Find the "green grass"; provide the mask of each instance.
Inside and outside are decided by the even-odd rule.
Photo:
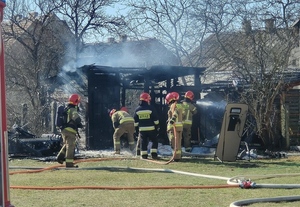
[[[300,157],[291,157],[284,159],[268,159],[264,160],[240,161],[225,163],[221,163],[210,158],[184,158],[179,162],[174,162],[167,165],[163,165],[139,160],[132,160],[128,159],[120,160],[89,162],[82,162],[78,163],[80,169],[72,170],[49,170],[36,173],[32,173],[16,174],[10,175],[10,187],[27,186],[51,187],[60,186],[98,186],[121,187],[169,186],[173,186],[173,189],[106,190],[100,189],[93,190],[89,189],[61,190],[36,190],[10,189],[10,196],[11,204],[17,207],[75,207],[84,206],[95,207],[102,206],[107,207],[128,206],[143,207],[147,206],[172,207],[180,207],[185,206],[194,207],[228,207],[233,201],[255,198],[300,195],[300,189],[270,189],[264,188],[254,189],[228,188],[196,189],[177,189],[176,186],[217,186],[227,184],[225,180],[172,173],[141,170],[130,170],[125,168],[166,169],[208,175],[220,176],[226,178],[230,178],[236,176],[243,176],[252,180],[258,184],[300,184],[300,176],[291,176],[296,173],[300,173]],[[11,173],[19,171],[24,171],[23,167],[39,167],[43,168],[57,165],[56,163],[50,162],[44,162],[27,159],[12,159],[9,163]],[[264,203],[254,204],[250,207],[263,206],[280,207],[285,206],[289,207],[300,206],[300,201],[298,202]],[[265,175],[275,175],[284,174],[281,176],[271,176],[265,177]],[[12,167],[17,167],[17,169],[12,169]]]

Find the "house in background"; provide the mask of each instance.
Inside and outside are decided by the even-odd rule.
[[[72,33],[66,22],[60,19],[53,13],[47,16],[41,16],[36,12],[31,12],[25,17],[19,15],[15,17],[14,22],[8,21],[4,21],[2,25],[5,47],[8,49],[6,62],[10,62],[11,58],[19,59],[23,56],[27,56],[31,62],[23,64],[25,68],[31,66],[25,64],[32,64],[39,63],[39,69],[43,71],[48,77],[52,77],[56,76],[64,63],[69,60],[74,58],[71,54],[75,52],[72,47],[75,41]],[[11,65],[7,65],[8,68]]]
[[[266,19],[264,28],[253,29],[249,20],[245,20],[242,26],[242,30],[237,32],[226,32],[209,36],[198,49],[194,51],[191,55],[195,66],[202,66],[207,68],[202,80],[202,87],[204,92],[209,89],[208,97],[217,96],[222,100],[234,101],[234,96],[238,94],[236,89],[239,87],[246,88],[248,83],[242,79],[251,77],[242,70],[247,67],[251,69],[251,64],[255,64],[255,60],[253,60],[253,51],[260,51],[261,53],[256,55],[260,56],[262,63],[271,59],[266,57],[270,54],[277,55],[278,61],[285,62],[281,59],[287,58],[289,63],[279,74],[268,71],[264,78],[261,74],[264,72],[256,71],[251,78],[255,78],[262,81],[266,78],[269,78],[268,72],[273,75],[276,74],[273,78],[274,83],[278,80],[283,80],[285,88],[278,94],[278,98],[274,103],[279,106],[278,115],[281,119],[276,122],[284,140],[283,144],[288,148],[295,145],[300,145],[300,130],[298,121],[300,120],[300,92],[297,86],[300,84],[300,75],[299,71],[300,65],[299,29],[300,25],[299,21],[295,22],[290,29],[275,28],[275,24],[274,19]],[[284,38],[288,37],[285,32],[290,32],[289,36],[298,40],[293,42],[293,45],[289,45],[285,51],[284,45],[280,43],[280,38]],[[254,45],[252,41],[255,38],[261,42],[261,44]],[[259,47],[261,46],[262,50],[250,50],[254,46]],[[276,61],[264,64],[271,65],[276,63]],[[291,51],[290,57],[285,56]],[[257,65],[253,65],[258,69]],[[233,96],[228,100],[231,95]],[[244,64],[248,64],[246,67]]]
[[[175,55],[171,52],[158,40],[154,38],[150,39],[140,40],[128,40],[127,36],[123,34],[117,42],[115,38],[108,38],[108,41],[106,42],[91,44],[87,44],[84,49],[79,56],[78,66],[95,64],[96,65],[115,67],[150,67],[156,65],[168,65],[177,66],[178,62]]]
[[[33,132],[38,134],[43,127],[38,125],[42,122],[39,120],[43,118],[42,125],[50,130],[51,125],[48,114],[50,114],[49,110],[45,110],[45,106],[48,105],[52,94],[61,84],[57,82],[57,78],[65,61],[73,58],[72,46],[74,43],[73,35],[66,22],[61,20],[54,14],[44,15],[40,15],[36,12],[32,12],[25,16],[17,15],[11,20],[3,22],[2,27],[4,42],[6,48],[5,53],[5,59],[7,91],[8,117],[9,127],[15,123],[28,126]],[[27,104],[27,114],[24,114],[22,104]],[[40,118],[33,110],[41,111]]]

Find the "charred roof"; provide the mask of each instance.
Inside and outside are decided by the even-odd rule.
[[[113,67],[105,66],[89,65],[85,65],[80,68],[86,73],[91,70],[94,73],[116,73],[120,74],[123,80],[134,81],[148,80],[156,82],[164,81],[170,79],[174,79],[185,76],[190,75],[202,75],[206,68],[200,67],[188,67],[178,66],[158,65],[152,66],[148,68],[144,67]]]

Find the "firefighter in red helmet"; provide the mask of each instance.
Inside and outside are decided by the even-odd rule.
[[[128,113],[129,112],[127,107],[124,106],[119,109],[122,111],[124,111]]]
[[[134,151],[134,134],[135,130],[134,125],[134,120],[132,116],[128,113],[126,111],[122,110],[117,111],[115,108],[110,111],[110,115],[112,122],[114,130],[113,138],[114,144],[114,153],[116,154],[120,154],[121,145],[121,141],[120,140],[122,135],[127,134],[128,141],[130,150]]]
[[[140,98],[139,99],[140,101],[144,101],[148,103],[150,103],[151,99],[151,97],[149,93],[144,92],[140,94]]]
[[[179,94],[177,92],[173,92],[166,95],[166,102],[169,106],[168,114],[167,127],[168,136],[171,146],[173,150],[174,161],[179,161],[181,158],[181,149],[182,133],[183,129],[182,118],[183,110],[182,105],[178,102],[179,98]]]
[[[69,104],[71,104],[75,106],[79,106],[78,105],[80,102],[80,96],[77,94],[72,94],[71,96],[70,94],[69,100]]]
[[[136,109],[134,114],[135,126],[135,130],[137,135],[138,133],[138,148],[140,145],[141,149],[140,154],[142,159],[147,159],[148,157],[148,145],[151,140],[152,144],[150,151],[152,159],[157,159],[158,155],[157,151],[158,147],[158,140],[157,133],[159,129],[159,121],[157,113],[155,109],[155,108],[150,105],[151,97],[148,93],[144,92],[140,95],[139,101],[139,105]]]
[[[57,160],[61,165],[65,159],[66,168],[67,167],[77,167],[75,166],[74,165],[74,154],[76,143],[76,135],[78,132],[78,128],[82,128],[83,126],[81,122],[81,119],[78,113],[79,110],[78,105],[80,102],[80,96],[77,94],[73,94],[69,97],[68,102],[68,104],[65,110],[66,112],[66,122],[61,132],[64,144],[57,156]]]
[[[117,110],[116,109],[112,109],[109,114],[110,116],[111,118],[112,116]]]
[[[184,96],[184,100],[182,101],[183,111],[183,147],[185,147],[186,152],[190,152],[192,148],[191,147],[191,131],[193,116],[194,115],[197,113],[197,109],[194,103],[193,104],[194,94],[192,91],[187,91]]]
[[[173,95],[175,99],[179,102],[180,98],[180,97],[179,93],[176,92],[172,92]]]

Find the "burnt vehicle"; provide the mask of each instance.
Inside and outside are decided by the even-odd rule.
[[[10,131],[8,133],[8,152],[10,157],[15,156],[33,156],[37,157],[52,156],[57,154],[61,147],[62,141],[62,139],[60,135],[54,134],[44,134],[40,136],[42,137],[37,137],[36,135],[32,134],[21,127],[17,125],[14,125]]]

